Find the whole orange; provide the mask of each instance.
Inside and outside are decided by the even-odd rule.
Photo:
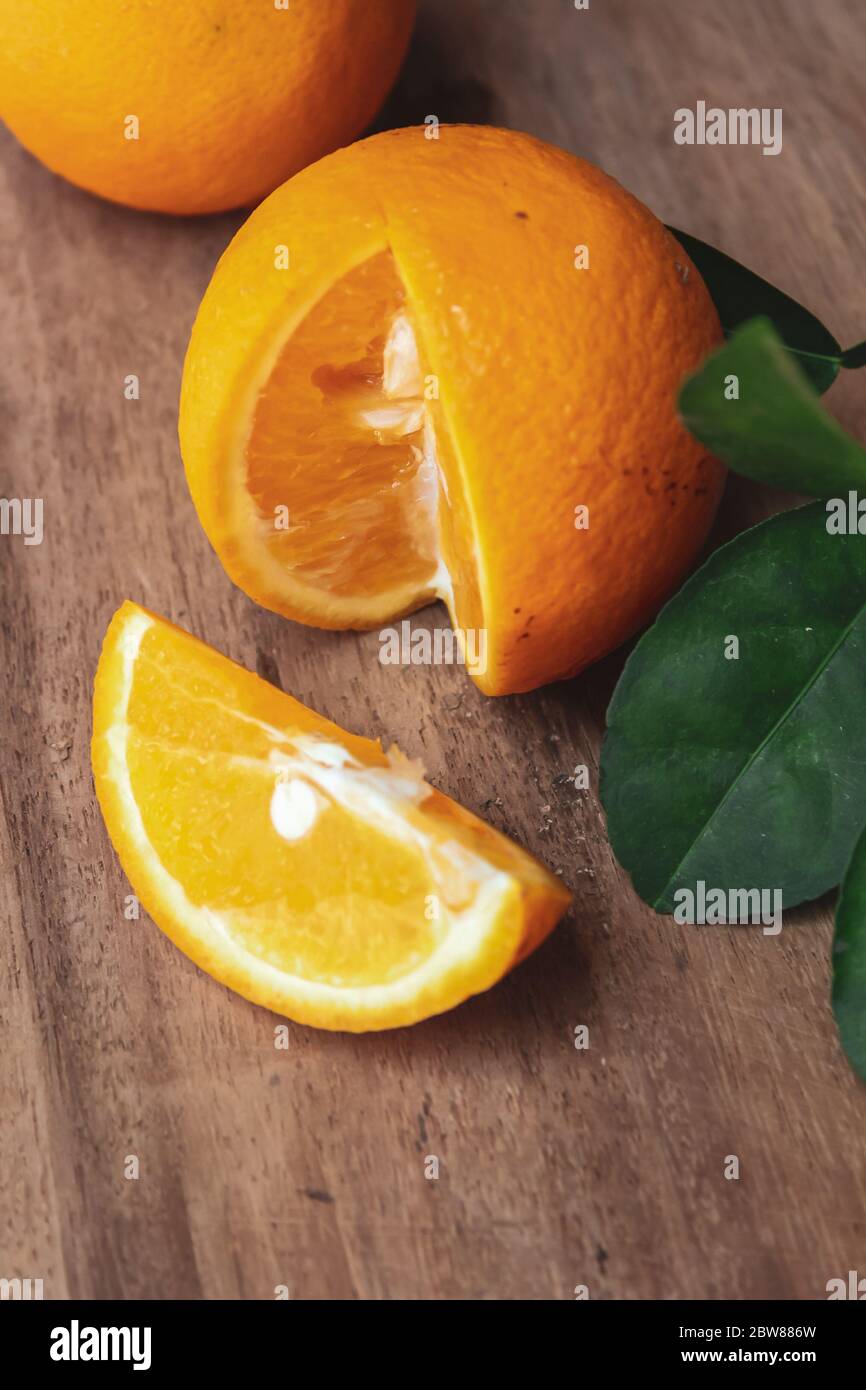
[[[719,320],[704,284],[680,245],[651,212],[595,166],[521,133],[488,128],[445,126],[388,131],[332,155],[288,181],[257,209],[224,253],[200,308],[186,358],[179,431],[190,488],[203,525],[231,577],[257,601],[292,618],[323,627],[380,627],[438,597],[444,599],[481,689],[492,695],[520,691],[573,674],[623,641],[652,615],[698,554],[720,496],[725,472],[686,431],[676,413],[677,387],[721,338]]]
[[[125,0],[0,0],[0,99],[3,117],[20,141],[53,171],[98,195],[139,208],[175,213],[203,213],[254,203],[302,167],[357,136],[374,115],[395,78],[406,49],[415,12],[415,0]]]

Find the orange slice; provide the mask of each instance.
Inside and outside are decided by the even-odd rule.
[[[517,692],[575,672],[616,646],[650,617],[699,552],[720,495],[725,472],[684,429],[676,414],[677,386],[722,336],[707,290],[680,246],[650,211],[594,166],[515,131],[443,126],[431,140],[419,128],[385,132],[327,157],[283,185],[257,209],[224,253],[203,301],[189,343],[181,397],[180,438],[191,493],[205,530],[231,577],[258,602],[296,620],[324,627],[380,627],[437,598],[445,601],[458,642],[487,656],[472,673],[486,694]]]
[[[95,787],[108,830],[134,891],[159,926],[195,963],[240,994],[300,1022],[324,1028],[357,1031],[397,1027],[443,1011],[491,985],[542,941],[571,901],[561,882],[529,855],[428,784],[418,764],[372,741],[347,733],[171,624],[127,601],[115,615],[107,632],[95,681],[93,751]]]

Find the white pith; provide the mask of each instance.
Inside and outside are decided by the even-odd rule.
[[[292,841],[313,829],[317,813],[332,802],[387,835],[420,851],[444,903],[457,916],[473,898],[478,884],[499,872],[458,842],[449,840],[432,843],[428,832],[406,819],[406,809],[419,806],[433,793],[419,761],[407,758],[396,748],[388,749],[388,768],[363,766],[344,747],[306,735],[284,737],[282,749],[272,749],[269,760],[278,780],[271,801],[271,821],[278,834]],[[295,803],[291,817],[283,788],[290,788]],[[298,790],[299,784],[315,791],[315,802]]]
[[[447,481],[438,459],[434,426],[431,412],[425,398],[425,383],[417,339],[411,318],[405,311],[396,315],[391,324],[383,353],[383,393],[395,403],[387,409],[399,412],[397,428],[404,434],[422,432],[422,445],[411,445],[417,464],[412,484],[412,500],[429,539],[428,547],[434,562],[429,585],[437,597],[451,604],[453,597],[453,585],[441,552],[439,510],[443,500],[448,501]]]

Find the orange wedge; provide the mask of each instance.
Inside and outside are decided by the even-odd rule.
[[[112,841],[135,893],[158,925],[201,968],[242,995],[299,1022],[327,1029],[361,1031],[407,1025],[450,1008],[494,983],[541,942],[567,908],[571,895],[535,859],[425,782],[420,765],[372,741],[349,734],[173,625],[128,601],[114,615],[106,636],[95,680],[92,756],[96,791]]]
[[[190,489],[203,526],[230,576],[258,602],[298,621],[329,628],[382,626],[439,597],[446,602],[457,641],[487,654],[472,675],[489,695],[521,691],[573,673],[618,645],[651,616],[697,556],[717,505],[725,473],[678,421],[678,385],[722,337],[707,289],[681,247],[652,213],[596,167],[518,132],[470,127],[385,132],[327,157],[283,185],[255,211],[223,255],[199,310],[187,354],[181,399],[180,438]]]

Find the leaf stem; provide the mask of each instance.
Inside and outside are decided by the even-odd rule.
[[[866,343],[858,345],[856,349],[849,349],[847,353],[829,355],[797,348],[785,343],[785,348],[789,353],[814,360],[818,360],[832,363],[836,365],[866,365]],[[863,363],[846,363],[844,360],[850,353],[862,351],[864,355]],[[734,328],[722,327],[725,335],[728,339],[742,325],[738,325]]]

